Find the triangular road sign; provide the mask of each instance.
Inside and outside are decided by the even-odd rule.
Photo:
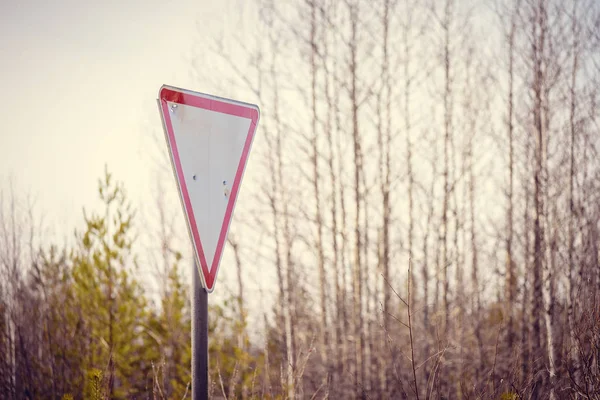
[[[186,216],[188,229],[204,286],[209,293],[213,290],[230,223],[259,118],[259,110],[258,106],[168,86],[162,86],[159,92],[159,106],[171,159],[184,211]]]

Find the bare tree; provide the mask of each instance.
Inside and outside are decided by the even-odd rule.
[[[382,43],[381,78],[381,87],[378,93],[377,115],[378,119],[377,124],[379,156],[380,188],[382,203],[382,219],[379,258],[379,266],[383,279],[382,287],[383,293],[383,333],[381,345],[382,351],[385,351],[386,336],[390,329],[391,297],[390,288],[387,283],[391,281],[390,270],[390,252],[391,204],[390,200],[391,188],[391,162],[390,158],[391,146],[391,86],[389,50],[389,36],[390,14],[392,6],[390,0],[384,0],[382,16]],[[386,365],[381,365],[379,372],[379,377],[382,394],[387,392],[386,384],[388,377]],[[409,243],[413,244],[410,238]]]
[[[349,16],[350,30],[350,37],[348,43],[350,56],[349,57],[348,71],[350,75],[349,93],[352,123],[352,136],[354,159],[354,214],[354,242],[353,275],[353,328],[355,348],[356,366],[354,373],[356,388],[357,392],[364,392],[363,387],[365,380],[364,351],[364,334],[362,305],[363,301],[362,292],[363,276],[362,271],[363,267],[362,258],[363,241],[360,222],[361,210],[361,203],[363,199],[363,194],[361,187],[363,168],[363,158],[359,125],[358,71],[358,39],[357,35],[360,11],[358,1],[347,2]]]

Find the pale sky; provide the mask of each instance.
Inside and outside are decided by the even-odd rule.
[[[138,211],[137,230],[141,235],[156,213],[154,194],[157,186],[157,157],[168,157],[156,101],[160,86],[166,84],[232,98],[233,92],[214,90],[224,82],[221,70],[211,63],[217,39],[223,35],[243,36],[243,29],[256,29],[251,5],[241,0],[104,0],[100,1],[60,0],[49,2],[45,0],[0,1],[0,122],[0,190],[5,190],[12,180],[17,196],[30,195],[35,199],[35,212],[45,220],[44,242],[60,244],[73,241],[73,229],[84,230],[82,208],[98,210],[97,180],[103,176],[105,164],[118,180],[123,181],[130,199]],[[179,249],[184,250],[189,244],[174,180],[168,173],[163,186],[168,198],[170,215],[180,224]],[[222,296],[235,282],[224,283],[223,278],[236,272],[220,270],[217,292]],[[194,73],[190,60],[193,56],[201,65],[203,78]],[[139,278],[148,285],[155,281],[146,269]],[[143,252],[149,244],[147,235],[137,250]],[[226,247],[224,254],[225,261],[231,256]],[[233,60],[243,68],[243,60]]]
[[[72,229],[81,218],[81,207],[94,207],[97,196],[97,179],[102,176],[105,163],[118,179],[123,181],[135,206],[144,201],[154,184],[153,165],[149,153],[156,150],[154,135],[161,127],[155,99],[160,85],[167,84],[199,90],[206,88],[193,85],[189,57],[203,47],[201,43],[220,34],[240,13],[238,1],[156,0],[107,0],[99,1],[61,0],[50,2],[44,0],[0,1],[0,86],[2,93],[0,100],[0,181],[4,187],[8,179],[15,181],[16,190],[34,195],[49,224]]]

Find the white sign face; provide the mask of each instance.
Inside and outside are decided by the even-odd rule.
[[[171,158],[188,227],[204,286],[210,293],[214,288],[218,269],[246,164],[259,118],[259,110],[257,106],[167,86],[163,86],[159,92],[159,105]]]

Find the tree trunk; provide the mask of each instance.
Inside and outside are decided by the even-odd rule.
[[[312,118],[311,125],[312,132],[311,141],[312,152],[311,157],[312,170],[313,174],[312,179],[316,209],[315,211],[317,235],[316,242],[317,257],[319,278],[321,322],[319,341],[320,347],[319,353],[325,367],[328,363],[327,358],[328,357],[327,318],[326,289],[327,287],[327,278],[325,268],[325,260],[323,244],[323,219],[321,209],[321,203],[320,182],[321,178],[319,173],[320,169],[319,162],[320,155],[318,145],[318,141],[317,124],[318,120],[317,105],[317,76],[318,72],[316,58],[318,52],[317,43],[317,12],[315,0],[310,0],[310,45],[311,105]],[[327,376],[326,371],[323,375],[326,380]]]
[[[444,36],[444,81],[445,85],[443,98],[444,108],[444,163],[443,178],[444,190],[442,214],[442,234],[441,238],[442,252],[442,261],[441,265],[443,293],[442,297],[444,313],[444,332],[446,340],[449,332],[450,322],[449,286],[448,270],[451,264],[448,254],[448,217],[451,194],[450,171],[450,155],[452,139],[452,95],[450,41],[450,29],[452,6],[452,0],[446,0],[445,5],[443,24]]]
[[[390,220],[391,216],[390,193],[390,159],[391,99],[391,89],[389,71],[389,55],[388,50],[389,26],[390,0],[383,0],[383,8],[382,25],[383,29],[382,46],[383,56],[381,66],[382,85],[378,97],[378,135],[379,155],[380,187],[382,199],[382,208],[381,247],[379,264],[383,279],[382,287],[383,293],[383,332],[381,344],[382,358],[385,353],[386,345],[386,337],[390,330],[391,297],[390,282]],[[385,396],[387,392],[388,371],[386,363],[383,359],[379,371],[381,395]]]
[[[342,359],[341,348],[343,321],[342,311],[343,307],[342,299],[341,276],[343,269],[340,265],[339,258],[338,227],[337,192],[338,178],[336,177],[334,147],[334,118],[333,114],[334,108],[334,100],[331,91],[330,75],[333,74],[335,79],[336,70],[335,57],[334,58],[333,71],[330,71],[328,66],[329,54],[327,20],[326,10],[324,6],[321,9],[321,19],[324,38],[322,43],[325,74],[325,94],[327,102],[327,115],[325,123],[325,128],[328,148],[327,163],[331,188],[330,197],[330,206],[332,253],[333,258],[332,262],[333,270],[335,307],[331,314],[336,316],[335,328],[332,332],[334,336],[331,341],[334,355],[334,359],[330,365],[329,371],[331,382],[331,386],[335,388],[338,384],[338,375]]]
[[[534,262],[533,279],[533,303],[532,307],[533,323],[533,356],[537,361],[543,356],[542,347],[544,340],[541,325],[543,320],[544,296],[543,282],[544,264],[544,195],[543,179],[544,169],[544,154],[545,142],[543,122],[543,63],[545,26],[543,0],[538,0],[534,12],[535,18],[532,24],[532,37],[533,85],[532,90],[534,95],[533,116],[533,122],[536,139],[534,169]],[[534,395],[540,396],[543,382],[541,373],[542,367],[541,362],[535,362],[534,374],[537,378],[534,384]]]
[[[574,187],[575,185],[575,154],[577,102],[576,91],[579,57],[579,46],[577,20],[578,0],[573,0],[573,5],[571,18],[572,26],[572,61],[570,91],[569,128],[570,133],[569,190],[568,256],[567,287],[567,316],[569,332],[569,339],[568,352],[571,354],[573,362],[573,378],[576,384],[580,384],[579,373],[579,353],[575,334],[574,311],[576,304],[576,300],[574,287],[577,268],[575,264],[575,251],[574,247],[575,239],[575,224],[576,220]]]
[[[353,289],[353,326],[356,362],[355,375],[355,382],[357,393],[365,394],[363,389],[365,374],[363,359],[364,344],[363,339],[362,288],[362,240],[360,219],[362,196],[361,192],[362,156],[361,141],[358,122],[358,117],[357,68],[357,38],[359,11],[357,2],[348,4],[350,16],[351,36],[349,43],[350,57],[349,71],[351,80],[350,87],[350,95],[352,122],[352,135],[355,166],[354,171],[354,185],[355,217],[354,231],[355,237],[354,260]]]
[[[509,353],[513,349],[515,338],[515,332],[514,313],[516,298],[516,288],[517,280],[515,268],[515,263],[513,255],[513,223],[514,207],[513,203],[514,191],[514,126],[513,122],[514,104],[514,46],[516,26],[516,14],[517,10],[512,10],[510,31],[508,35],[509,81],[507,126],[507,130],[509,146],[509,163],[508,167],[509,179],[507,221],[506,256],[506,267],[507,271],[506,280],[506,295],[507,303],[505,308],[508,316],[507,337],[507,346]]]

